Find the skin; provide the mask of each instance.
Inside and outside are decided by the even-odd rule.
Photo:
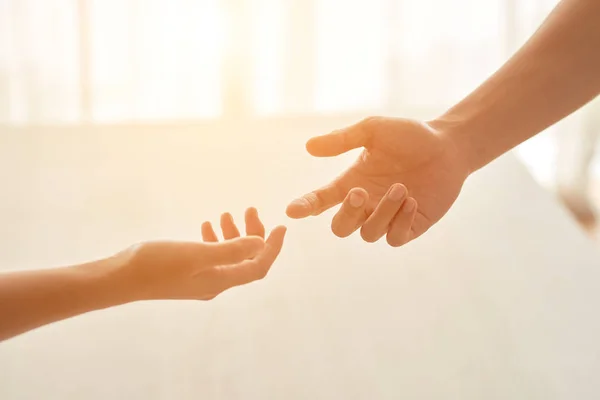
[[[80,265],[45,270],[12,272],[0,274],[0,341],[7,339],[47,324],[92,311],[137,301],[174,299],[187,300],[210,300],[228,289],[264,278],[281,250],[286,230],[283,226],[276,227],[265,241],[265,229],[255,209],[251,208],[245,212],[246,236],[242,237],[230,214],[224,214],[222,218],[222,229],[225,240],[220,243],[209,222],[202,225],[203,242],[146,242],[135,245],[109,258]]]
[[[600,90],[600,0],[562,0],[526,44],[492,76],[467,97],[436,119],[425,122],[399,118],[370,117],[352,126],[309,140],[306,150],[315,157],[332,157],[357,148],[364,149],[358,160],[333,181],[291,202],[287,209],[288,216],[292,218],[315,216],[341,203],[342,207],[332,219],[332,230],[337,236],[346,237],[360,228],[362,239],[372,243],[385,235],[390,246],[400,246],[420,236],[445,215],[457,198],[467,177],[503,154],[581,107],[596,97]],[[390,188],[395,185],[403,185],[409,191],[399,210],[385,204],[391,203]],[[416,201],[416,212],[412,221],[402,213],[405,207],[411,208]],[[363,203],[354,200],[359,195]]]

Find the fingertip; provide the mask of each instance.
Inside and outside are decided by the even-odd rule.
[[[394,248],[400,247],[404,244],[403,241],[401,241],[395,238],[390,237],[389,233],[386,237],[387,244]]]
[[[408,197],[404,202],[391,224],[387,234],[387,243],[393,247],[399,247],[404,245],[411,240],[412,230],[412,226],[417,212],[418,202],[412,197]]]
[[[319,138],[321,137],[313,137],[307,141],[305,147],[308,153],[312,155],[316,155],[314,154],[315,150],[318,148]]]
[[[348,204],[354,208],[358,208],[362,206],[367,203],[369,197],[368,193],[365,189],[361,188],[352,188],[348,193],[347,198]]]
[[[327,157],[338,154],[332,147],[335,142],[335,136],[331,135],[339,131],[335,131],[325,135],[316,136],[308,140],[305,147],[309,154],[316,157]]]
[[[368,197],[369,195],[367,191],[364,188],[360,187],[354,187],[348,192],[350,193],[354,193],[363,196]]]
[[[218,240],[211,223],[208,221],[206,221],[202,223],[201,228],[201,232],[203,241],[208,242],[217,242]]]
[[[310,206],[306,200],[302,199],[296,199],[289,204],[286,209],[286,215],[293,219],[299,219],[304,218],[310,215]]]
[[[390,188],[386,196],[392,201],[396,202],[400,202],[405,199],[406,196],[408,192],[407,187],[400,183],[394,183]]]
[[[267,246],[272,250],[268,252],[274,257],[276,257],[283,246],[283,244],[287,230],[286,226],[276,226],[271,232],[266,242]]]
[[[372,235],[372,234],[365,232],[364,228],[363,230],[362,228],[360,234],[361,234],[361,238],[367,243],[373,243],[377,242],[379,238]]]
[[[247,208],[244,214],[244,218],[246,225],[247,231],[248,229],[248,225],[254,222],[258,219],[257,217],[256,210],[252,208]]]
[[[287,231],[287,227],[282,225],[279,225],[274,228],[269,236],[269,239],[274,238],[279,238],[283,239],[284,238]]]
[[[417,205],[416,199],[412,198],[414,197],[410,197],[408,198],[407,198],[402,206],[402,211],[408,214],[412,213],[416,211]]]
[[[221,222],[228,222],[233,220],[233,219],[232,215],[228,212],[224,212],[226,213],[222,213],[220,218]]]
[[[258,236],[264,238],[265,234],[265,230],[264,226],[259,217],[256,208],[252,207],[247,209],[245,214],[246,234],[249,235]]]
[[[342,239],[348,237],[354,232],[347,229],[342,229],[339,224],[335,223],[338,221],[332,220],[332,222],[330,228],[333,234],[337,237]]]

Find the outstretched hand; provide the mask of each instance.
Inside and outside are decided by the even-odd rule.
[[[356,162],[330,183],[291,202],[287,209],[287,215],[292,218],[302,218],[318,215],[330,208],[343,203],[333,218],[331,227],[334,234],[340,237],[347,237],[360,228],[362,238],[368,242],[375,242],[385,235],[390,246],[400,246],[416,238],[425,232],[445,214],[456,199],[469,172],[457,149],[449,138],[437,133],[430,125],[412,120],[377,117],[370,117],[352,126],[325,135],[313,138],[307,144],[307,149],[311,155],[318,157],[333,157],[357,148],[365,148]]]
[[[251,208],[246,211],[246,236],[242,238],[230,214],[224,214],[221,218],[221,227],[225,241],[219,242],[210,222],[205,222],[202,226],[202,235],[204,242],[148,242],[132,247],[117,256],[127,259],[120,273],[127,276],[126,282],[134,282],[138,299],[187,299],[210,300],[231,287],[242,285],[264,278],[281,250],[286,230],[283,226],[275,227],[265,242],[265,229],[258,216],[256,209]]]

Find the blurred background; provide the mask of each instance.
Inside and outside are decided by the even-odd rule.
[[[510,155],[472,178],[452,212],[422,239],[396,250],[381,241],[373,247],[363,245],[358,235],[340,241],[329,231],[331,216],[291,222],[283,213],[289,200],[330,180],[355,157],[354,153],[331,159],[316,159],[305,153],[304,142],[311,137],[376,114],[431,119],[475,88],[504,62],[534,31],[558,0],[0,0],[0,271],[74,264],[105,257],[138,241],[163,238],[198,240],[202,221],[217,222],[220,212],[229,211],[240,221],[246,206],[257,206],[267,228],[282,223],[290,226],[285,247],[267,282],[237,289],[205,306],[183,302],[138,303],[106,312],[90,313],[23,336],[0,349],[0,398],[137,398],[152,399],[221,398],[334,398],[342,386],[355,398],[397,397],[396,387],[408,398],[531,398],[590,398],[599,359],[597,348],[597,256],[568,214],[593,234],[594,208],[600,204],[600,160],[593,155],[600,126],[600,104],[592,104],[520,147],[516,153],[545,191],[540,189]],[[558,198],[571,212],[559,210],[552,196]],[[256,395],[268,389],[271,397]]]
[[[209,140],[213,130],[233,121],[246,126],[270,120],[277,126],[300,120],[325,120],[345,116],[350,120],[376,114],[431,118],[467,94],[493,72],[528,38],[557,2],[553,0],[219,0],[0,0],[0,129],[13,139],[27,136],[37,152],[27,152],[32,159],[39,159],[41,148],[39,138],[100,131],[109,137],[130,132],[158,131],[168,136],[181,127],[199,127],[197,133]],[[594,160],[595,138],[600,128],[600,105],[592,104],[519,148],[518,154],[538,181],[561,198],[581,224],[593,232],[595,205],[600,204],[600,162]],[[261,135],[261,131],[251,130],[237,135]]]

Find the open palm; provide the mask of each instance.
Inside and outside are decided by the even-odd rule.
[[[338,204],[344,202],[332,220],[332,232],[341,237],[347,237],[360,227],[363,240],[373,243],[386,234],[388,243],[393,246],[399,246],[421,235],[445,214],[456,199],[468,174],[468,170],[452,142],[434,131],[429,125],[413,120],[371,117],[353,126],[311,139],[307,144],[308,151],[314,156],[325,157],[335,156],[356,148],[364,148],[357,161],[332,182],[295,200],[288,206],[287,215],[293,218],[302,218],[318,214]]]

